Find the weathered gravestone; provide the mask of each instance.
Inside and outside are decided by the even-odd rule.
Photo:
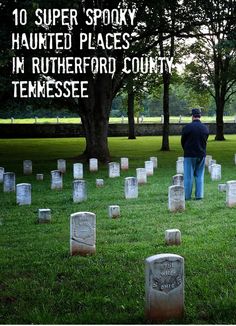
[[[11,122],[13,125],[14,121],[14,118],[12,116],[11,118]]]
[[[207,167],[208,169],[209,164],[212,159],[212,155],[206,155],[205,162],[205,167]]]
[[[0,167],[0,183],[3,183],[3,175],[5,171],[6,170],[2,167]]]
[[[62,159],[58,159],[57,162],[57,171],[58,169],[61,173],[65,173],[66,171],[66,160]]]
[[[212,164],[211,167],[211,179],[212,181],[221,180],[221,165],[219,164]]]
[[[38,223],[50,223],[51,221],[51,209],[38,209]]]
[[[144,168],[137,168],[136,171],[136,175],[138,183],[139,184],[143,184],[147,183],[147,176],[146,169]]]
[[[76,180],[74,181],[73,182],[73,202],[76,203],[82,202],[87,200],[87,192],[86,181],[84,180]]]
[[[171,246],[172,245],[180,245],[181,243],[181,233],[179,229],[169,229],[165,231],[165,242],[166,244]]]
[[[94,172],[98,171],[98,160],[95,158],[90,158],[89,161],[89,170],[90,172]]]
[[[120,176],[120,164],[116,162],[111,162],[108,164],[109,170],[109,178],[121,177]]]
[[[226,204],[228,207],[232,207],[236,206],[236,180],[231,180],[226,183]]]
[[[104,186],[104,179],[96,179],[96,187],[98,187],[99,188]]]
[[[182,174],[183,176],[184,172],[184,160],[180,159],[179,161],[179,158],[176,162],[176,173],[178,174]]]
[[[120,160],[121,166],[121,170],[128,170],[129,168],[129,159],[124,157],[123,156]]]
[[[153,163],[152,161],[145,161],[145,167],[147,176],[152,176],[154,172]]]
[[[70,215],[70,251],[71,255],[87,255],[94,254],[96,250],[96,214],[89,212],[78,212]]]
[[[138,182],[136,177],[128,177],[126,178],[125,179],[125,198],[127,199],[138,198]]]
[[[184,311],[184,258],[178,255],[172,254],[157,254],[146,259],[145,266],[145,310],[147,319],[156,322],[164,322],[171,319],[174,319],[183,317]]]
[[[42,181],[44,177],[44,175],[42,174],[36,174],[36,180],[38,181]]]
[[[168,192],[168,207],[171,212],[174,212],[181,211],[185,210],[185,197],[184,188],[183,186],[173,185],[174,186],[170,186]]]
[[[172,185],[175,185],[184,186],[184,176],[181,174],[177,174],[173,176],[172,179]]]
[[[226,184],[218,184],[218,191],[221,192],[226,192]]]
[[[212,165],[215,164],[216,164],[216,160],[211,159],[209,162],[208,167],[208,172],[211,173]]]
[[[6,192],[14,192],[15,190],[15,173],[13,172],[5,172],[3,175],[3,191]]]
[[[32,161],[30,160],[24,160],[23,163],[23,171],[24,175],[31,175],[32,173]]]
[[[150,157],[150,161],[154,162],[153,163],[153,167],[155,170],[158,166],[158,158],[156,157]]]
[[[18,205],[31,205],[31,184],[26,183],[16,184],[16,201]]]
[[[116,218],[120,216],[120,206],[116,205],[110,205],[108,208],[108,214],[110,218]]]
[[[63,188],[63,175],[61,171],[57,170],[53,170],[52,172],[51,170],[51,189],[54,190],[59,190]]]
[[[74,163],[73,166],[73,178],[76,179],[83,179],[83,164],[81,163]]]

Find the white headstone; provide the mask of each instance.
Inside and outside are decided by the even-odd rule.
[[[209,163],[212,159],[212,155],[206,155],[205,162],[205,166],[208,167],[209,165]]]
[[[58,159],[57,162],[57,170],[58,170],[63,173],[67,172],[66,171],[66,160],[62,159]]]
[[[147,183],[147,176],[146,169],[144,168],[137,168],[136,171],[136,175],[138,183],[139,184],[143,184]]]
[[[152,176],[154,172],[153,163],[152,161],[145,161],[145,167],[147,176]]]
[[[177,174],[173,176],[172,179],[172,185],[175,185],[184,186],[184,176],[181,174]]]
[[[169,187],[168,196],[168,206],[169,210],[173,212],[186,210],[185,209],[185,198],[184,187],[182,186],[174,185]]]
[[[83,164],[81,163],[74,163],[73,166],[73,178],[76,179],[83,179]]]
[[[41,223],[50,223],[51,221],[51,209],[38,209],[38,222]]]
[[[85,255],[94,254],[96,250],[96,214],[89,212],[78,212],[70,215],[70,251],[71,255]]]
[[[184,157],[183,156],[179,156],[181,157],[178,157],[177,161],[184,161]]]
[[[136,177],[128,177],[126,178],[125,179],[125,198],[127,199],[138,198],[138,182]]]
[[[96,179],[96,187],[99,187],[97,188],[102,187],[104,186],[104,179]]]
[[[180,114],[179,119],[179,123],[182,123],[182,116]]]
[[[98,160],[95,158],[90,158],[89,161],[89,170],[90,172],[94,172],[98,171]]]
[[[121,118],[121,122],[123,125],[124,121],[124,116],[122,114]]]
[[[161,115],[161,124],[165,123],[164,122],[164,115]]]
[[[150,157],[150,161],[154,162],[153,163],[153,167],[155,170],[158,166],[158,158],[156,157]]]
[[[226,192],[226,184],[218,184],[218,191],[221,192]]]
[[[120,164],[116,162],[111,162],[107,165],[109,166],[109,178],[111,178],[120,177]]]
[[[208,166],[208,172],[211,173],[211,169],[213,164],[216,164],[216,160],[213,160],[213,159],[209,161]]]
[[[16,201],[18,205],[31,205],[31,184],[26,183],[16,184]]]
[[[14,121],[14,118],[12,116],[11,118],[11,122],[13,125]]]
[[[43,180],[44,176],[43,174],[36,174],[36,180],[41,181]]]
[[[24,160],[23,163],[23,171],[24,175],[31,175],[32,173],[32,161],[30,160]]]
[[[211,180],[213,181],[217,180],[221,180],[221,165],[219,164],[212,164],[211,167]]]
[[[181,243],[181,233],[179,229],[169,229],[165,231],[165,243],[168,245],[180,245]]]
[[[172,254],[157,254],[146,259],[145,266],[145,310],[147,319],[156,322],[164,322],[168,320],[183,317],[184,311],[184,258],[178,255]]]
[[[129,159],[127,158],[122,157],[120,160],[121,168],[121,170],[128,170],[129,168]]]
[[[51,170],[51,189],[54,190],[59,190],[63,188],[63,175],[61,171],[57,170],[53,170],[52,172]]]
[[[84,180],[77,180],[73,181],[73,202],[76,203],[80,202],[88,200],[87,199],[87,192],[86,181]]]
[[[14,192],[15,190],[15,173],[13,172],[5,172],[3,175],[3,191],[6,192]]]
[[[2,167],[0,167],[0,183],[3,183],[3,175],[5,171],[6,170]]]
[[[110,205],[108,208],[108,213],[110,218],[116,218],[120,216],[120,206],[116,205]]]
[[[184,174],[184,161],[182,160],[177,160],[176,163],[176,173],[179,174]]]
[[[226,204],[228,207],[232,207],[236,206],[236,180],[231,180],[226,183]]]

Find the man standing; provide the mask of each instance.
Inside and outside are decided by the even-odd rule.
[[[184,127],[182,131],[181,144],[184,151],[184,179],[185,199],[187,200],[191,199],[192,189],[193,183],[193,179],[195,179],[195,198],[198,200],[204,198],[204,176],[205,164],[206,148],[207,140],[209,135],[209,131],[207,127],[201,123],[200,119],[201,117],[201,111],[198,109],[192,109],[192,122],[188,124]]]

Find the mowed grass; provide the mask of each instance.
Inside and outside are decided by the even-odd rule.
[[[87,163],[83,169],[88,188],[88,201],[78,204],[72,203],[72,164],[79,161],[76,157],[84,150],[84,139],[22,139],[0,140],[0,165],[8,171],[16,172],[16,183],[27,182],[32,183],[32,205],[17,207],[14,193],[4,193],[0,189],[0,316],[1,324],[141,324],[150,323],[144,317],[144,260],[149,256],[162,253],[174,253],[185,257],[185,315],[183,319],[169,321],[169,323],[192,324],[236,324],[236,208],[226,208],[225,203],[225,193],[218,193],[218,181],[212,182],[207,171],[205,181],[205,197],[203,201],[187,201],[185,212],[171,213],[167,209],[168,191],[172,177],[175,173],[175,163],[178,156],[182,156],[179,137],[170,137],[171,152],[160,152],[161,137],[138,137],[135,141],[124,138],[109,138],[112,161],[119,161],[120,157],[130,157],[130,171],[122,172],[120,178],[109,179],[107,166],[99,166],[99,172],[89,173]],[[90,211],[97,214],[97,228],[96,255],[88,257],[69,256],[69,216],[76,211]],[[234,163],[234,154],[236,150],[236,135],[228,135],[226,142],[215,142],[211,136],[208,143],[208,151],[222,166],[222,182],[236,179],[236,167]],[[135,176],[135,169],[142,166],[150,156],[158,156],[158,168],[153,176],[148,178],[148,184],[139,187],[139,199],[124,200],[124,177]],[[60,191],[50,191],[50,171],[56,168],[56,161],[59,157],[67,160],[67,171],[64,177],[64,189]],[[164,231],[170,228],[179,228],[182,234],[182,245],[167,247],[164,242]],[[52,224],[37,224],[37,212],[38,208],[52,208]],[[22,159],[33,159],[33,176],[24,176],[22,170]],[[118,219],[108,219],[108,205],[119,204],[122,216]],[[95,188],[95,178],[105,178],[105,188]],[[44,173],[44,181],[35,181],[35,173]]]
[[[81,119],[79,117],[77,118],[72,118],[60,117],[58,120],[56,116],[55,118],[37,118],[35,121],[35,118],[17,118],[13,120],[14,125],[15,124],[33,124],[37,123],[42,124],[48,124],[53,123],[51,124],[60,123],[74,123],[76,124],[81,123]],[[123,120],[121,117],[110,117],[109,122],[110,124],[123,123],[127,124],[129,119],[125,116]],[[161,117],[159,116],[157,117],[144,117],[143,119],[143,123],[161,123]],[[203,115],[201,119],[202,122],[207,123],[214,123],[216,122],[216,118],[212,116],[205,116]],[[235,122],[235,117],[233,116],[225,116],[224,118],[224,122],[227,123],[231,123]],[[180,121],[180,117],[178,116],[171,116],[170,119],[170,123],[179,123]],[[182,116],[181,118],[181,122],[183,123],[187,123],[191,121],[191,116]],[[0,124],[8,123],[12,123],[11,119],[0,119]],[[139,123],[141,123],[141,114],[140,116]],[[135,123],[137,123],[137,116],[135,119]]]

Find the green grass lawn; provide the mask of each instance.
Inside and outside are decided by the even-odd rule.
[[[207,171],[205,181],[205,197],[203,201],[188,201],[184,213],[170,213],[167,208],[168,192],[172,177],[175,173],[175,164],[177,157],[182,155],[179,136],[170,138],[171,152],[160,152],[161,137],[138,137],[135,141],[124,138],[110,138],[109,143],[113,161],[118,161],[122,156],[130,158],[130,170],[122,173],[120,178],[109,179],[107,166],[100,166],[99,172],[89,173],[86,163],[84,174],[88,188],[88,201],[78,204],[72,203],[72,164],[79,161],[75,158],[84,150],[84,139],[22,139],[0,140],[0,165],[8,171],[16,172],[16,183],[27,182],[32,183],[32,205],[17,207],[14,193],[4,193],[0,189],[0,316],[1,324],[137,324],[150,323],[144,319],[144,260],[151,255],[163,253],[173,253],[183,256],[185,260],[185,315],[182,320],[169,322],[184,324],[236,324],[236,208],[226,208],[225,203],[225,193],[219,193],[217,187],[219,182],[211,181]],[[97,230],[96,255],[88,257],[69,256],[69,216],[78,211],[90,211],[97,214]],[[236,167],[234,163],[234,154],[236,150],[236,135],[227,135],[225,142],[215,142],[211,136],[208,143],[208,151],[222,166],[222,182],[236,179]],[[124,177],[135,175],[135,168],[142,167],[149,156],[157,156],[159,166],[153,177],[148,177],[148,184],[139,187],[139,199],[124,200]],[[56,168],[56,161],[59,157],[67,160],[67,171],[64,177],[64,191],[50,191],[50,171]],[[164,231],[169,228],[179,228],[182,234],[182,245],[167,247],[164,242]],[[43,225],[36,223],[38,208],[52,208],[52,223]],[[120,204],[121,218],[112,220],[108,218],[108,205]],[[33,176],[24,176],[22,170],[22,159],[33,159]],[[105,188],[95,188],[95,178],[105,178]],[[35,181],[35,173],[44,173],[45,177],[44,181]]]
[[[81,119],[79,118],[59,118],[59,120],[58,121],[56,117],[54,118],[37,118],[37,123],[44,123],[42,124],[51,123],[81,123]],[[35,123],[35,119],[31,118],[27,118],[23,119],[14,119],[14,123],[18,124],[22,123],[26,124],[30,124]],[[160,123],[161,121],[161,117],[144,117],[144,123]],[[206,123],[211,122],[215,122],[215,117],[206,116],[202,116],[201,120]],[[110,116],[109,123],[121,123],[121,118],[111,117]],[[233,116],[225,116],[224,118],[224,122],[233,122],[235,121],[235,117]],[[172,116],[171,118],[170,116],[170,123],[178,123],[179,121],[179,117]],[[192,121],[190,116],[182,116],[182,122],[185,123]],[[11,123],[11,119],[0,119],[0,124],[5,123]],[[124,123],[128,124],[128,119],[126,116],[124,119]],[[135,122],[137,123],[137,118],[135,118]]]

